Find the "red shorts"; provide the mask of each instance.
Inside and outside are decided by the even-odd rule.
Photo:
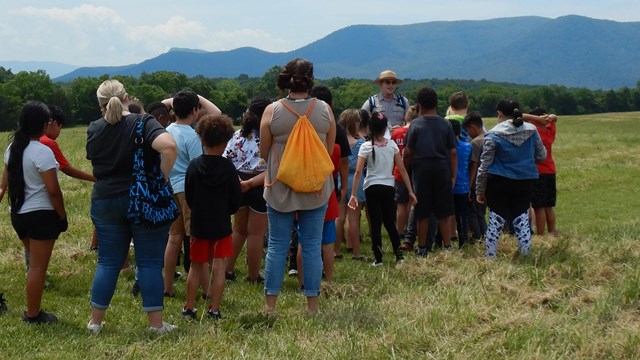
[[[190,239],[190,260],[194,262],[205,263],[212,259],[232,257],[233,253],[232,236],[230,235],[215,241],[199,239],[193,236]]]

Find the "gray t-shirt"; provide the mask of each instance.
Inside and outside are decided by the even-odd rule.
[[[380,93],[373,96],[374,100],[374,107],[372,110],[371,107],[370,98],[368,98],[362,106],[362,109],[366,110],[370,114],[375,111],[383,114],[388,118],[388,127],[403,126],[405,114],[408,110],[409,106],[409,101],[406,97],[402,97],[404,104],[404,108],[402,100],[400,102],[400,95],[396,94],[389,100],[385,99]]]
[[[22,207],[18,210],[18,214],[26,213],[41,210],[54,210],[53,206],[41,175],[42,173],[55,168],[57,177],[58,164],[55,158],[53,151],[48,147],[35,140],[31,140],[27,147],[25,148],[23,156],[23,173],[25,184],[25,199]],[[6,165],[9,162],[10,154],[9,150],[11,143],[4,154],[4,161]]]
[[[407,134],[407,142],[406,147],[410,148],[413,152],[412,160],[448,161],[450,156],[450,150],[456,148],[457,142],[450,123],[439,116],[421,116],[412,121]]]

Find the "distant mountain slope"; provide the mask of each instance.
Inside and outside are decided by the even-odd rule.
[[[45,70],[51,78],[55,78],[73,71],[79,68],[78,66],[55,62],[33,61],[0,61],[0,65],[6,69],[10,69],[14,74],[23,71],[30,71]]]
[[[236,77],[242,73],[259,77],[274,65],[283,65],[293,57],[300,56],[313,61],[317,77],[326,79],[337,76],[348,78],[373,78],[383,69],[392,68],[403,78],[441,78],[482,79],[529,84],[556,84],[579,87],[602,88],[635,87],[640,75],[640,22],[624,23],[573,16],[566,16],[555,19],[539,17],[521,17],[476,21],[442,21],[396,26],[353,25],[337,31],[304,47],[287,53],[271,53],[252,48],[243,48],[220,52],[203,52],[185,49],[176,49],[138,64],[119,67],[80,68],[55,80],[68,81],[79,76],[99,76],[106,73],[138,76],[142,73],[163,70],[179,71],[189,76],[202,75],[209,77]]]

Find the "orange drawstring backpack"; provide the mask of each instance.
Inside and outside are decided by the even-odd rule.
[[[283,106],[297,116],[298,119],[291,132],[286,143],[284,151],[280,160],[276,177],[276,181],[281,181],[295,191],[305,193],[320,191],[327,179],[334,170],[334,166],[325,145],[322,142],[308,118],[316,103],[317,98],[313,100],[307,112],[303,115],[299,114],[282,100],[279,101]],[[274,182],[266,185],[270,187]]]

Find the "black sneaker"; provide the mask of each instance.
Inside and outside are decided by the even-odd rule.
[[[418,247],[418,249],[416,249],[415,254],[418,257],[427,257],[428,251],[427,247]]]
[[[3,293],[0,293],[0,314],[9,311],[6,299],[4,297]]]
[[[225,274],[225,279],[229,281],[235,281],[237,277],[236,273],[233,271],[226,271]]]
[[[208,318],[215,320],[219,320],[223,318],[221,314],[220,310],[214,311],[210,309],[209,309],[206,314]]]
[[[258,277],[254,279],[250,279],[248,276],[246,279],[246,281],[251,284],[260,284],[264,283],[264,279],[265,280],[261,275],[258,275]]]
[[[196,320],[197,318],[197,309],[193,308],[191,309],[187,309],[183,308],[182,315],[185,318],[189,320]]]
[[[134,297],[137,297],[140,291],[139,281],[137,280],[135,280],[133,284],[131,292]]]
[[[50,313],[48,313],[42,310],[40,310],[39,314],[35,317],[32,318],[27,316],[25,311],[22,319],[23,319],[24,322],[32,324],[47,324],[54,323],[58,321],[58,318],[54,315]]]
[[[178,280],[178,279],[182,278],[183,274],[180,272],[176,271],[175,273],[174,271],[174,280]]]

